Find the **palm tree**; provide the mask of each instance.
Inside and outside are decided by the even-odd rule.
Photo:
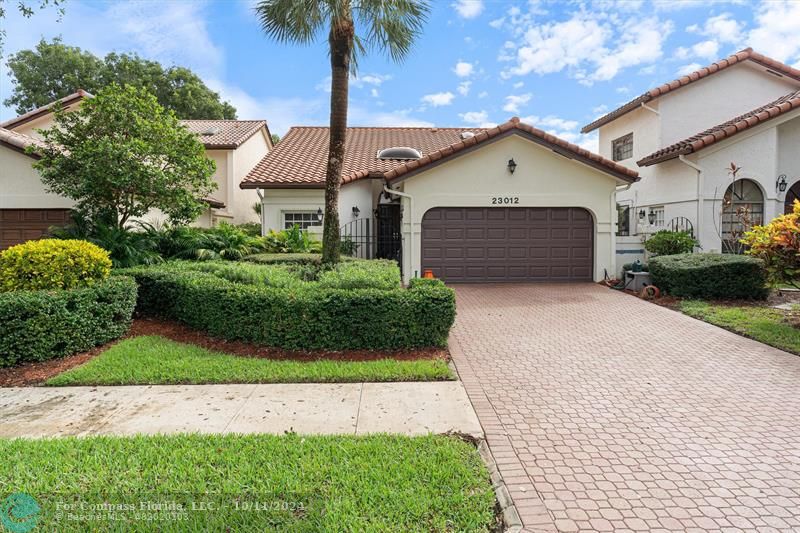
[[[357,70],[357,55],[374,48],[386,53],[397,63],[406,57],[414,40],[420,33],[429,11],[427,0],[262,0],[256,5],[255,10],[264,32],[278,41],[299,44],[311,44],[323,31],[327,31],[331,69],[331,100],[328,161],[326,172],[324,225],[322,262],[330,263],[339,262],[340,234],[338,211],[338,200],[345,149],[348,103],[349,75]],[[356,23],[363,32],[356,32]]]

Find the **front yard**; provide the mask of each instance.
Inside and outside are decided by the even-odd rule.
[[[292,434],[283,436],[253,435],[202,436],[198,435],[0,440],[0,486],[32,496],[41,510],[38,523],[41,530],[77,531],[118,529],[128,531],[454,531],[487,531],[495,528],[494,497],[487,470],[474,446],[449,436],[410,437],[378,435],[365,437],[303,437]],[[128,511],[122,505],[134,506]]]
[[[444,359],[399,360],[390,358],[367,361],[343,361],[319,359],[310,361],[274,360],[223,353],[188,344],[179,343],[159,336],[141,336],[121,341],[87,363],[49,379],[45,384],[59,386],[86,385],[192,384],[231,383],[295,383],[428,381],[453,379],[453,375]]]
[[[790,312],[761,305],[734,305],[723,302],[713,302],[694,300],[686,300],[679,303],[678,307],[683,313],[769,345],[793,353],[800,354],[800,328],[791,324],[789,317]]]

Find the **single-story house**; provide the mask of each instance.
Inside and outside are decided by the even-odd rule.
[[[370,257],[391,257],[400,260],[405,280],[429,270],[447,282],[597,281],[615,270],[616,191],[638,181],[638,172],[523,123],[516,117],[494,128],[348,127],[339,212],[342,234],[357,246],[355,254]],[[278,145],[257,164],[240,184],[243,189],[257,189],[262,198],[262,230],[287,228],[296,223],[307,229],[320,224],[324,199],[324,186],[329,136],[327,127],[292,127]]]
[[[25,153],[25,147],[40,144],[41,136],[37,130],[50,128],[53,123],[52,103],[6,121],[0,124],[0,250],[27,240],[41,237],[50,226],[63,225],[69,221],[69,210],[75,204],[69,199],[47,192],[32,164],[38,156]],[[222,221],[233,223],[256,222],[260,219],[253,206],[258,204],[259,198],[255,191],[239,189],[238,184],[248,173],[273,147],[271,136],[265,120],[182,120],[182,124],[197,135],[205,147],[206,155],[216,162],[216,171],[213,177],[219,187],[211,196],[203,199],[209,207],[194,224],[198,226],[210,227]],[[84,98],[92,97],[89,93],[81,90],[57,101],[67,110],[76,108]],[[144,218],[151,222],[162,221],[163,215],[153,211]]]
[[[697,237],[704,252],[741,252],[740,236],[752,225],[765,223],[790,209],[793,201],[800,196],[800,70],[758,53],[748,48],[696,71],[650,90],[584,127],[583,132],[599,130],[600,155],[641,173],[642,179],[618,195],[619,213],[618,249],[620,264],[644,257],[642,243],[652,232],[664,229],[688,229]],[[733,176],[731,163],[740,168]]]

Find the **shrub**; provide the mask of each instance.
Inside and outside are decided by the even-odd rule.
[[[55,289],[67,289],[87,286],[108,276],[112,265],[108,252],[86,241],[74,240],[43,239],[14,246],[0,253],[0,291]]]
[[[762,262],[756,258],[729,254],[684,254],[654,257],[649,264],[654,284],[671,295],[681,297],[721,299],[764,299],[767,293],[765,274]]]
[[[774,219],[767,226],[756,226],[751,231],[746,233],[741,242],[748,247],[746,254],[759,258],[764,262],[769,281],[776,284],[789,284],[800,289],[800,201],[795,200],[792,213],[782,215]]]
[[[139,288],[137,311],[145,315],[156,315],[178,320],[222,338],[252,342],[289,349],[305,350],[314,349],[336,350],[351,349],[394,349],[444,345],[455,317],[455,293],[438,280],[425,284],[414,283],[410,289],[331,289],[312,284],[287,289],[231,282],[207,272],[187,271],[180,272],[161,267],[139,267],[125,272],[136,278]]]
[[[31,361],[41,361],[82,351],[120,337],[128,330],[136,301],[137,287],[133,279],[121,276],[114,276],[88,287],[53,291],[23,291],[0,293],[0,367]]]
[[[276,232],[271,230],[264,238],[265,244],[265,251],[271,253],[310,253],[314,252],[319,253],[321,250],[321,244],[315,240],[306,232],[301,230],[299,226],[295,224],[291,228]]]
[[[645,249],[651,253],[660,256],[690,253],[700,243],[687,231],[675,231],[661,230],[651,235],[649,239],[644,244]]]
[[[115,224],[108,224],[98,221],[92,222],[77,212],[72,212],[73,223],[65,227],[51,229],[51,234],[58,239],[78,239],[90,242],[109,252],[112,263],[115,268],[123,268],[145,264],[154,264],[163,261],[157,250],[157,241],[153,227],[143,222],[136,222],[126,227],[120,227]]]
[[[360,260],[337,264],[331,270],[325,270],[320,273],[318,279],[319,286],[323,288],[355,289],[368,288],[384,289],[385,290],[399,287],[401,283],[401,276],[399,266],[395,261],[387,260]]]
[[[317,265],[321,264],[321,254],[317,253],[263,253],[248,256],[243,258],[243,261],[261,264],[296,264]],[[351,261],[355,259],[342,255],[341,262]]]

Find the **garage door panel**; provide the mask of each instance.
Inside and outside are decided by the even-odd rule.
[[[434,275],[450,282],[591,281],[593,272],[593,225],[591,216],[587,211],[577,208],[531,208],[497,207],[493,208],[435,208],[424,214],[422,226],[422,268],[433,270]]]
[[[38,239],[45,235],[51,226],[62,226],[70,223],[70,211],[66,209],[0,209],[0,250],[31,240]]]

